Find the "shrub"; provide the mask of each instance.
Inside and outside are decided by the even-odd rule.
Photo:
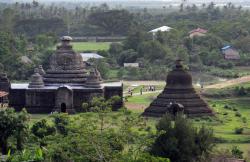
[[[238,109],[237,108],[233,108],[233,111],[238,111]]]
[[[235,115],[237,117],[241,117],[242,115],[238,112],[236,112]]]
[[[242,122],[245,123],[247,122],[247,118],[246,117],[242,117]]]
[[[242,159],[243,157],[243,151],[240,150],[237,146],[233,146],[232,150],[231,151],[232,155],[236,158],[238,158]]]
[[[224,108],[227,109],[231,110],[232,109],[231,106],[227,105],[224,105]]]
[[[89,111],[89,107],[88,103],[82,103],[82,111],[84,112],[88,112]]]
[[[235,128],[235,134],[242,134],[244,130],[244,128]]]
[[[243,87],[238,88],[240,87],[236,87],[235,90],[237,95],[239,96],[243,96],[247,95],[247,92],[245,88]]]
[[[223,115],[228,115],[228,112],[224,112]]]

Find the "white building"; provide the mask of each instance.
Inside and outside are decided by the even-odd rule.
[[[104,58],[104,57],[96,53],[80,53],[81,57],[82,55],[82,60],[85,62],[92,58],[96,59],[100,59]]]
[[[153,37],[153,41],[155,38],[155,34],[156,36],[157,32],[168,32],[173,29],[174,28],[172,28],[168,26],[164,26],[157,28],[149,31],[149,33],[152,33]]]

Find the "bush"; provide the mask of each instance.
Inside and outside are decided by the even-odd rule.
[[[237,108],[233,108],[233,111],[238,111],[238,109]]]
[[[239,96],[243,96],[247,95],[247,92],[245,88],[243,87],[238,88],[240,87],[236,87],[235,90],[237,95]]]
[[[236,158],[242,159],[243,157],[243,151],[240,150],[237,146],[233,146],[232,150],[231,151],[232,155]]]
[[[242,115],[238,112],[236,112],[235,115],[237,117],[241,117]]]
[[[244,130],[244,128],[235,128],[235,134],[242,134]]]
[[[231,110],[232,109],[231,106],[227,105],[224,105],[224,108],[227,109]]]
[[[223,115],[228,115],[228,112],[224,112]]]
[[[246,117],[242,117],[242,121],[243,123],[247,123],[247,118]]]
[[[193,125],[190,120],[187,119],[181,115],[176,116],[173,124],[172,117],[166,113],[162,118],[157,125],[157,129],[159,134],[151,148],[150,152],[155,156],[164,157],[168,157],[172,161],[177,162],[190,161],[194,161],[198,160],[203,157],[207,157],[212,149],[214,145],[213,144],[214,140],[213,135],[213,131],[202,126],[200,129],[196,129]]]

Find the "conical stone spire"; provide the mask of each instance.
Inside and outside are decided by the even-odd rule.
[[[39,70],[39,74],[42,76],[46,74],[44,70],[42,65],[39,65],[38,70]]]
[[[90,72],[89,76],[87,78],[85,85],[85,87],[92,88],[100,88],[101,86],[102,81],[99,71],[95,68],[96,69],[92,69]]]
[[[72,48],[72,45],[70,45],[70,40],[71,42],[72,38],[68,36],[63,36],[61,39],[61,45],[57,46],[57,50],[56,50],[55,54],[52,55],[50,59],[50,65],[48,70],[47,70],[45,75],[43,76],[44,78],[45,85],[62,84],[80,85],[84,85],[84,84],[86,80],[86,74],[85,67],[83,63],[82,58],[80,54],[75,52]]]
[[[35,68],[34,73],[31,78],[31,82],[30,82],[28,87],[31,88],[43,88],[44,86],[43,78],[42,77],[39,73],[39,69],[37,68]]]
[[[169,72],[168,77],[167,75],[166,85],[162,93],[157,96],[157,97],[144,112],[142,115],[147,116],[157,117],[161,117],[163,115],[167,112],[169,112],[168,108],[169,108],[170,103],[178,103],[184,106],[184,113],[188,115],[188,116],[192,116],[213,115],[212,111],[207,104],[195,90],[192,84],[192,76],[184,69],[182,63],[181,65],[181,60],[177,60],[175,66],[173,70]]]

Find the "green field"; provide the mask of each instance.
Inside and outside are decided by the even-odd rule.
[[[78,52],[93,51],[104,50],[108,50],[111,43],[112,42],[72,42],[71,44],[73,45],[73,49]]]
[[[244,156],[250,159],[250,97],[244,97],[222,98],[215,99],[213,98],[206,99],[208,103],[215,113],[215,117],[206,117],[196,118],[192,119],[195,125],[198,127],[202,125],[205,125],[214,130],[215,137],[217,138],[217,144],[216,148],[223,149],[230,149],[234,146],[238,146],[240,148],[244,151]],[[132,104],[145,105],[149,105],[152,101],[158,94],[159,93],[153,93],[135,96],[129,97],[127,103]],[[236,134],[235,131],[236,128],[243,128],[243,134]],[[243,84],[246,86],[249,84]],[[135,111],[138,112],[138,110]]]

